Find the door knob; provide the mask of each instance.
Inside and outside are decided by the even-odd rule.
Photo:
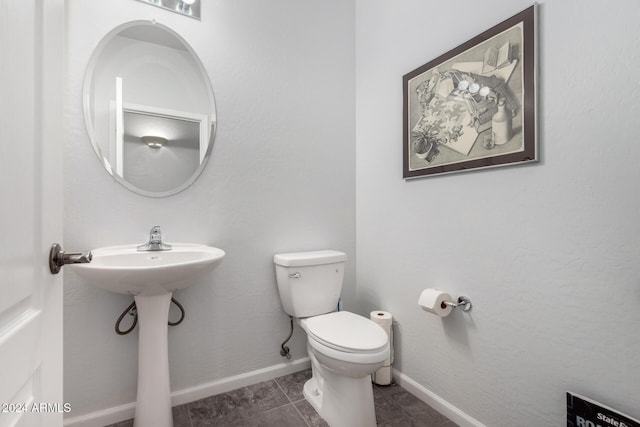
[[[49,256],[49,266],[52,274],[58,274],[63,265],[67,264],[86,263],[90,263],[92,259],[92,255],[91,251],[84,253],[79,252],[73,253],[68,253],[64,252],[59,244],[54,243],[51,248]]]

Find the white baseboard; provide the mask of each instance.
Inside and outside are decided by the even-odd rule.
[[[171,396],[172,406],[176,406],[243,387],[272,379],[310,368],[310,359],[306,357],[291,362],[283,363],[230,377],[225,378],[185,389],[174,391]],[[133,418],[135,410],[135,401],[123,405],[65,419],[64,427],[103,427],[107,425]]]
[[[446,417],[462,427],[486,427],[485,425],[468,415],[458,408],[434,393],[399,371],[394,369],[393,372],[393,377],[396,383]]]

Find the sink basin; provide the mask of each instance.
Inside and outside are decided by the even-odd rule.
[[[165,251],[137,251],[137,245],[113,246],[92,250],[93,258],[91,262],[86,264],[73,264],[73,270],[90,284],[114,292],[132,295],[159,295],[187,287],[191,284],[191,280],[211,270],[225,256],[225,252],[218,248],[196,244],[172,243],[172,249]]]

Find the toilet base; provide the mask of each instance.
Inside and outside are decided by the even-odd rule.
[[[322,373],[317,373],[314,366],[313,377],[304,384],[303,395],[321,417],[332,427],[375,427],[376,423],[372,384],[370,376],[360,378],[344,377],[324,368]]]

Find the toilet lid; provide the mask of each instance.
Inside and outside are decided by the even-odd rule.
[[[352,352],[369,352],[379,350],[387,344],[388,338],[384,329],[372,321],[362,316],[346,311],[340,311],[307,318],[307,331],[313,338],[330,347],[340,350]]]

